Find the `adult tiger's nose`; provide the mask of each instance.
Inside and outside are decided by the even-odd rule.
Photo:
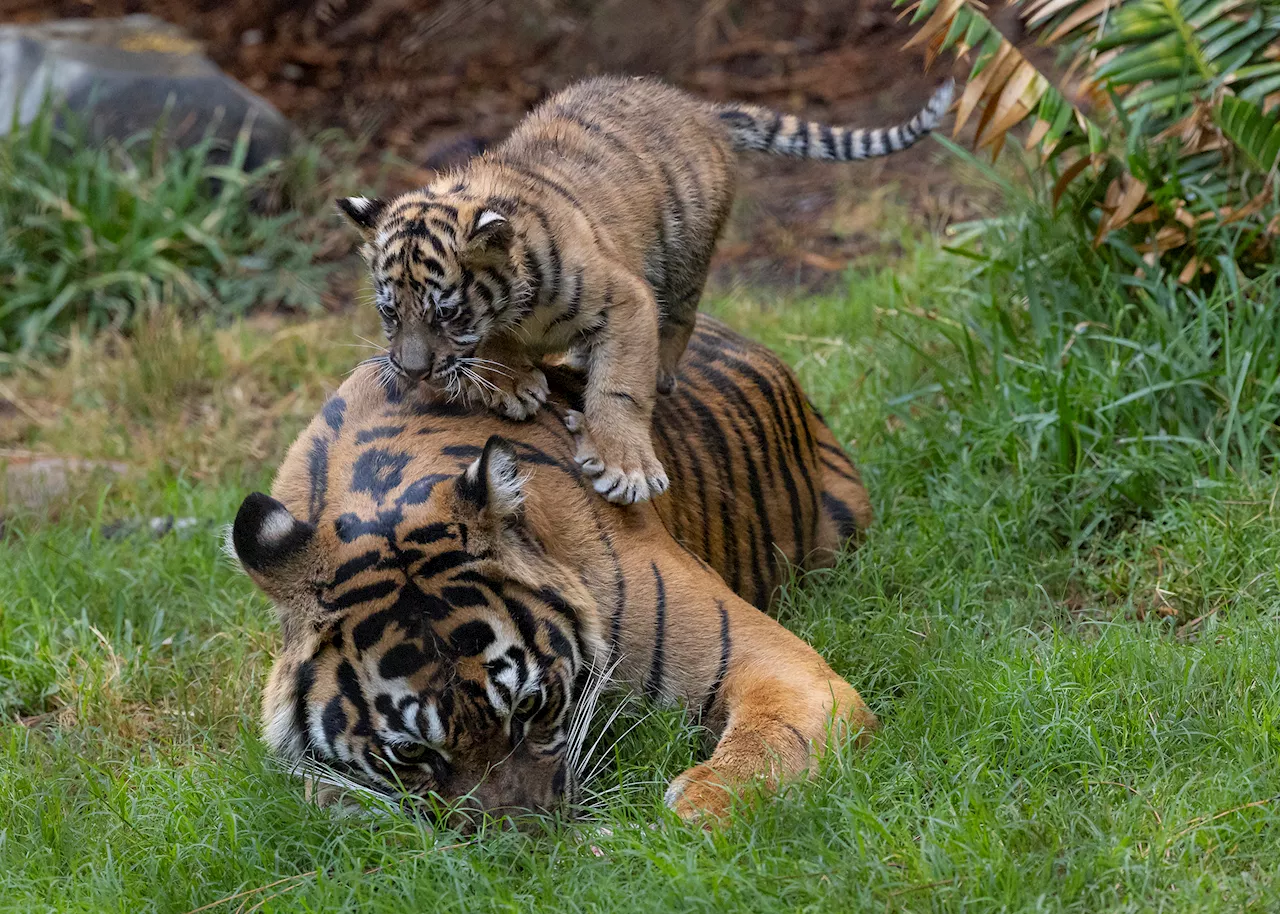
[[[410,337],[402,342],[399,348],[398,361],[399,367],[411,380],[420,381],[430,376],[434,361],[434,357],[423,340]]]

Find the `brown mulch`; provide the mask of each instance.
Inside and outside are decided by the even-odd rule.
[[[0,0],[0,21],[149,13],[183,26],[204,43],[211,58],[305,128],[336,126],[371,139],[370,150],[393,152],[417,168],[446,168],[503,136],[531,105],[577,78],[602,72],[653,73],[708,98],[752,102],[831,122],[886,126],[908,117],[923,103],[942,70],[924,76],[919,50],[900,50],[910,31],[885,0],[336,0]],[[972,203],[936,164],[937,148],[927,144],[881,162],[843,167],[751,157],[745,163],[739,211],[722,248],[717,275],[722,279],[745,278],[811,287],[832,283],[850,260],[892,249],[895,241],[883,238],[883,209],[902,206],[926,228],[973,215]]]

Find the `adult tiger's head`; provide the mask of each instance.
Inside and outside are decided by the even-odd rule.
[[[302,442],[297,465],[311,474],[311,496],[276,490],[287,502],[310,511],[309,521],[294,515],[283,502],[256,492],[243,502],[231,530],[231,545],[241,565],[278,607],[284,641],[263,700],[266,743],[324,784],[362,787],[404,798],[436,796],[467,811],[552,810],[574,789],[570,737],[576,703],[601,644],[591,594],[572,569],[585,543],[580,534],[547,523],[546,498],[532,492],[516,446],[495,435],[483,445],[431,445],[433,426],[342,425],[343,400],[334,399]]]
[[[389,342],[390,364],[404,380],[415,383],[428,378],[455,390],[459,375],[484,368],[473,361],[478,344],[519,304],[521,284],[517,267],[517,243],[509,206],[500,201],[474,198],[458,188],[438,192],[425,187],[388,200],[351,197],[338,200],[338,206],[363,236],[362,254],[371,270],[375,301]]]

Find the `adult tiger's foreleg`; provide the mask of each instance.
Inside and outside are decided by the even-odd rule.
[[[874,729],[877,721],[856,690],[831,670],[814,649],[755,608],[735,598],[733,603],[725,602],[728,630],[733,634],[732,650],[716,699],[719,706],[711,724],[720,730],[719,740],[710,758],[673,779],[665,795],[667,804],[684,818],[722,819],[735,793],[754,783],[772,790],[784,781],[805,775],[827,747],[831,735],[862,739]]]
[[[623,659],[618,673],[638,686],[651,698],[681,701],[700,714],[703,722],[719,735],[712,757],[678,776],[666,792],[667,803],[684,818],[721,819],[738,790],[756,783],[771,789],[810,770],[834,733],[860,739],[876,727],[876,720],[856,690],[834,672],[812,647],[733,593],[715,573],[668,539],[668,545],[623,560],[628,567],[627,601],[611,624],[613,645]]]

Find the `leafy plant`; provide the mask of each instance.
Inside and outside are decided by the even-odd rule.
[[[267,216],[255,204],[288,176],[286,163],[274,162],[249,175],[242,170],[247,141],[245,135],[229,150],[218,148],[211,137],[187,150],[167,149],[160,130],[120,145],[87,145],[78,126],[62,127],[50,107],[30,126],[0,139],[0,352],[40,354],[57,350],[60,338],[75,327],[87,332],[130,325],[138,314],[163,305],[188,313],[239,314],[260,303],[312,306],[325,268],[313,264],[313,244],[300,235],[302,213]]]
[[[968,82],[957,103],[956,134],[977,114],[976,145],[999,153],[1010,130],[1029,119],[1026,148],[1040,153],[1055,206],[1062,204],[1112,257],[1143,275],[1159,264],[1186,285],[1206,273],[1218,275],[1235,262],[1250,272],[1271,262],[1280,219],[1276,177],[1280,148],[1280,123],[1275,108],[1280,96],[1280,4],[1277,0],[1013,0],[1030,30],[1060,50],[1066,67],[1056,84],[997,31],[972,0],[919,0],[912,7],[919,29],[909,44],[925,44],[929,63],[948,50],[972,61]]]

